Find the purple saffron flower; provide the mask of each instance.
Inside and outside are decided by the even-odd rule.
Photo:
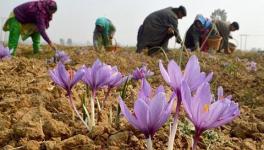
[[[94,63],[91,68],[84,67],[85,73],[85,74],[82,80],[83,80],[83,82],[91,88],[93,93],[93,96],[95,96],[95,94],[96,90],[105,86],[107,86],[107,85],[109,81],[109,77],[110,79],[112,67],[103,63],[98,59],[94,62]]]
[[[81,80],[84,74],[85,73],[83,69],[79,69],[76,73],[72,70],[67,71],[62,63],[63,62],[59,62],[57,66],[54,70],[50,70],[49,72],[50,76],[55,83],[59,86],[63,88],[67,91],[68,102],[71,107],[75,112],[79,118],[89,131],[90,131],[90,128],[82,118],[82,117],[78,111],[74,103],[72,95],[72,91],[71,91],[73,87],[77,82]]]
[[[63,51],[56,51],[55,56],[56,61],[62,62],[63,63],[67,63],[71,61],[70,57]]]
[[[11,55],[9,49],[4,47],[1,43],[0,45],[0,60],[9,59],[11,58]]]
[[[150,97],[152,91],[150,86],[148,82],[144,79],[143,78],[143,83],[137,100],[134,105],[134,114],[131,113],[124,102],[120,96],[119,101],[119,102],[122,112],[130,124],[134,127],[142,132],[146,137],[147,138],[152,137],[155,133],[167,120],[171,113],[171,109],[173,104],[173,100],[170,100],[169,103],[166,101],[166,96],[163,88],[161,87],[156,91],[155,95]]]
[[[200,85],[204,82],[208,82],[212,79],[213,73],[208,74],[207,77],[205,73],[200,71],[200,67],[198,59],[194,54],[189,60],[183,73],[178,65],[175,61],[171,60],[168,65],[168,71],[165,69],[161,61],[159,63],[160,70],[163,77],[166,82],[176,91],[180,90],[181,84],[184,79],[188,84],[189,88],[190,86],[191,91],[195,91],[198,87]]]
[[[83,69],[79,69],[76,73],[72,70],[67,71],[65,68],[65,67],[60,61],[57,66],[54,70],[50,70],[49,72],[50,76],[55,83],[59,86],[63,88],[67,91],[67,94],[68,96],[71,95],[71,90],[76,83],[80,80],[81,80],[84,74],[85,73]]]
[[[221,87],[219,88],[218,93],[221,95],[218,95],[218,100],[212,103],[213,99],[213,98],[210,91],[210,85],[206,82],[199,86],[197,90],[195,95],[193,97],[191,90],[188,85],[186,81],[183,81],[181,89],[182,93],[182,97],[183,105],[185,110],[188,115],[188,118],[191,120],[195,127],[196,132],[194,138],[194,144],[193,149],[195,149],[200,136],[205,130],[215,128],[223,125],[230,122],[240,114],[239,108],[238,104],[230,100],[227,96],[225,99],[222,95],[223,93]]]
[[[256,67],[257,63],[253,61],[249,62],[247,62],[246,67],[248,71],[257,71],[257,65]]]
[[[133,72],[133,79],[138,80],[145,78],[147,78],[155,74],[149,70],[148,70],[146,65],[144,65],[140,68],[136,68]]]
[[[110,89],[112,89],[112,88],[120,86],[127,78],[128,77],[123,77],[122,75],[118,70],[116,66],[115,66],[111,68],[110,76],[109,80],[107,84]]]

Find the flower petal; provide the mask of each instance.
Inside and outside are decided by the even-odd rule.
[[[140,130],[141,130],[140,126],[139,126],[137,121],[135,117],[136,116],[133,116],[122,99],[123,98],[119,97],[119,102],[121,110],[123,114],[131,125]]]
[[[66,90],[70,90],[70,79],[69,74],[65,68],[64,63],[63,65],[60,61],[58,64],[58,74],[61,81],[62,81],[66,88]]]
[[[171,81],[170,85],[175,89],[173,90],[178,90],[176,89],[180,88],[180,85],[182,81],[182,73],[180,68],[177,63],[174,62],[176,61],[171,60],[168,65],[168,73]]]
[[[71,82],[70,88],[72,88],[76,83],[82,79],[85,73],[85,70],[82,68],[80,68],[75,74],[72,81]]]
[[[193,100],[191,94],[190,87],[189,89],[188,85],[186,81],[183,81],[182,84],[181,88],[182,100],[183,105],[185,110],[189,117],[192,121],[196,122],[197,121],[193,119],[195,119],[194,116],[192,109],[192,102]]]
[[[139,98],[141,98],[150,97],[152,92],[152,89],[149,83],[148,82],[144,77],[142,80],[141,88],[139,92]]]
[[[169,75],[163,65],[160,59],[159,62],[159,66],[161,74],[163,77],[163,78],[167,83],[168,84],[170,85],[171,81]]]
[[[148,128],[150,120],[149,115],[149,107],[146,102],[142,99],[138,99],[135,103],[134,106],[134,110],[138,124],[140,127],[143,133],[144,131],[144,133],[148,132]]]
[[[166,98],[165,93],[159,93],[153,97],[151,101],[149,106],[150,114],[150,123],[149,123],[151,130],[152,130],[156,131],[159,127],[154,126],[160,121],[158,120],[162,119],[164,111],[165,111],[165,107],[167,102],[166,103]]]
[[[66,89],[66,88],[65,84],[61,81],[59,77],[58,70],[56,68],[53,70],[49,70],[49,74],[53,81],[55,83],[59,86],[65,89]]]

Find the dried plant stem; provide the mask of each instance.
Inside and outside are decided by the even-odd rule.
[[[79,113],[72,98],[72,95],[69,95],[69,97],[68,101],[70,105],[73,109],[79,118],[83,123],[87,129],[89,132],[90,130],[90,128],[87,124],[83,119],[81,115]]]
[[[99,98],[95,98],[97,103],[98,109],[100,112],[101,110],[101,108],[100,103],[98,99]]]
[[[112,106],[111,104],[109,111],[109,123],[112,124],[113,113],[112,112]]]
[[[169,136],[168,149],[169,150],[173,150],[173,147],[176,134],[178,124],[178,120],[180,108],[181,102],[182,101],[181,97],[180,93],[181,95],[180,91],[178,91],[176,92],[177,98],[177,102],[176,111],[175,113],[173,125]]]
[[[147,140],[147,150],[153,150],[153,145],[152,140],[150,135],[149,138]]]
[[[95,103],[94,105],[95,92],[93,92],[91,98],[90,98],[91,112],[91,127],[95,126]]]
[[[88,111],[85,105],[83,103],[82,107],[83,105],[83,109],[85,114],[87,118],[85,119],[88,119],[84,121],[88,122],[90,128],[92,126],[90,125],[91,119]]]
[[[105,103],[107,100],[110,94],[111,90],[111,88],[108,88],[107,92],[105,96],[104,100],[102,104],[102,108],[104,108],[105,104]]]
[[[72,121],[75,121],[75,111],[72,109],[71,108],[72,114]]]

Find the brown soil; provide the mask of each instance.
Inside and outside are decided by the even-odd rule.
[[[98,120],[97,125],[89,134],[78,118],[72,119],[72,112],[67,102],[64,91],[54,85],[48,75],[48,69],[51,69],[56,65],[52,64],[47,64],[47,59],[54,55],[44,47],[46,51],[41,55],[31,55],[31,48],[27,46],[19,47],[18,56],[9,61],[0,62],[0,148],[7,150],[17,149],[22,150],[68,150],[107,149],[111,150],[126,149],[137,149],[141,150],[146,149],[144,137],[140,132],[131,127],[122,116],[121,121],[120,128],[115,127],[115,125],[109,123],[109,106],[113,105],[113,115],[115,113],[119,91],[112,92],[107,102],[107,106],[102,112],[98,113]],[[223,149],[227,150],[236,149],[243,149],[247,150],[264,149],[264,55],[255,53],[237,52],[231,55],[216,54],[218,55],[197,54],[200,59],[202,70],[206,72],[214,71],[214,78],[212,82],[212,88],[215,94],[218,85],[223,86],[226,94],[232,94],[235,101],[240,104],[241,116],[228,125],[216,129],[212,132],[203,135],[202,141],[199,145],[200,149]],[[151,57],[141,54],[136,54],[133,49],[123,48],[114,53],[113,52],[97,53],[90,48],[84,47],[61,47],[71,56],[72,62],[68,67],[77,68],[84,64],[91,65],[96,58],[98,58],[107,63],[113,65],[117,65],[120,71],[125,74],[129,74],[137,67],[146,62],[150,69],[156,74],[148,80],[155,88],[160,84],[165,85],[167,92],[171,93],[170,89],[163,80],[159,72],[158,59],[163,59],[165,63],[165,57],[161,54]],[[185,112],[181,111],[181,121],[175,142],[175,148],[180,149],[190,149],[192,141],[191,142],[192,130],[184,120]],[[162,150],[167,148],[166,147],[170,121],[157,132],[154,138],[154,148]],[[136,100],[139,83],[137,83],[129,86],[126,102],[129,107],[133,107],[133,101]],[[78,84],[74,89],[74,95],[77,106],[81,113],[79,94],[83,92],[83,84]],[[247,60],[253,60],[257,62],[258,72],[250,72],[246,70],[245,65]],[[178,60],[179,56],[179,52],[173,51],[168,53],[169,58]],[[100,100],[104,98],[104,91],[100,91],[97,96]],[[183,64],[186,64],[187,57],[183,56]]]

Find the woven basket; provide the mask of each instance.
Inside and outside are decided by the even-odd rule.
[[[209,49],[219,50],[221,44],[222,38],[221,36],[216,36],[208,38],[207,42]]]
[[[111,52],[115,52],[117,50],[117,46],[116,45],[114,46],[108,46],[106,49],[105,47],[106,51]]]
[[[232,54],[235,50],[236,48],[236,45],[233,43],[229,43],[231,42],[227,43],[229,44],[229,50]]]

